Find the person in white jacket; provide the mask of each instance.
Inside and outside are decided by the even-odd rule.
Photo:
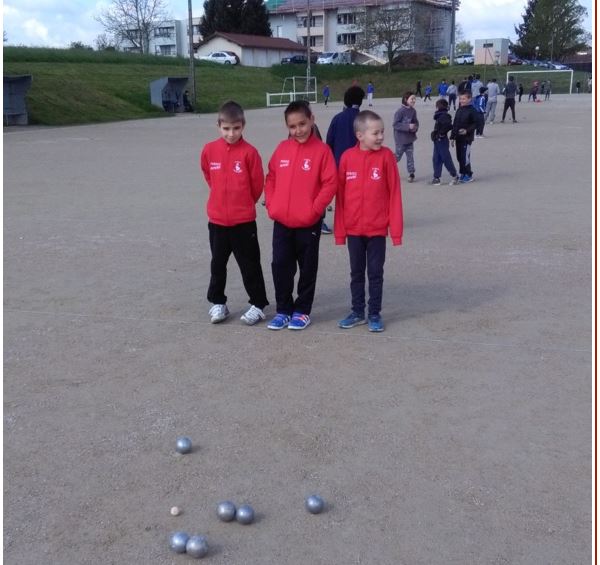
[[[485,121],[490,124],[494,123],[497,104],[497,97],[500,91],[496,78],[492,78],[487,84],[487,103],[485,115]]]

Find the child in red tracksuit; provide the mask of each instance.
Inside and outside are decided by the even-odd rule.
[[[384,327],[381,315],[383,276],[386,247],[386,237],[389,231],[394,246],[402,244],[403,220],[400,180],[394,153],[382,145],[384,137],[384,124],[379,115],[369,110],[358,113],[354,123],[358,144],[343,153],[339,167],[334,224],[335,244],[342,245],[348,240],[351,275],[352,312],[337,324],[340,328],[347,329],[367,322],[365,318],[365,268],[368,276],[369,286],[368,314],[368,330],[374,332],[382,332]]]
[[[272,269],[277,307],[277,313],[267,326],[270,330],[279,330],[287,327],[293,330],[304,330],[310,323],[310,316],[316,285],[322,219],[326,208],[335,195],[337,187],[337,175],[335,162],[330,147],[317,138],[313,131],[314,117],[307,101],[296,101],[289,104],[284,113],[289,137],[277,146],[269,163],[265,187],[266,206],[270,218],[274,220]],[[295,272],[299,266],[300,273],[297,288],[297,299],[293,298]]]
[[[262,162],[257,150],[242,138],[245,121],[243,110],[239,104],[231,101],[224,104],[219,111],[217,124],[222,137],[205,145],[200,158],[201,168],[209,188],[207,206],[209,237],[211,253],[211,275],[207,297],[213,304],[209,312],[212,324],[221,322],[229,316],[225,291],[228,259],[233,252],[241,272],[244,286],[249,296],[250,307],[240,320],[252,326],[265,318],[263,310],[269,303],[267,299],[258,243],[255,206],[263,190],[264,176]]]

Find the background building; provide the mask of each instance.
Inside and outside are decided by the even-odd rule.
[[[363,30],[359,28],[361,12],[389,7],[413,7],[413,31],[411,41],[404,47],[404,51],[426,53],[436,58],[449,54],[450,46],[452,0],[405,0],[401,2],[397,0],[310,0],[311,20],[308,22],[307,0],[267,0],[266,4],[269,11],[269,19],[274,36],[290,39],[306,46],[308,42],[315,51],[325,52],[352,50],[360,41],[359,37]],[[375,49],[377,55],[381,56],[381,50]],[[308,23],[310,23],[310,40],[308,30]]]
[[[495,39],[476,39],[474,49],[474,62],[476,65],[491,64],[508,65],[508,57],[510,40],[507,38],[497,38]]]

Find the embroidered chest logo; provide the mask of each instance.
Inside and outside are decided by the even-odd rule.
[[[370,178],[373,180],[380,180],[381,178],[381,173],[380,168],[376,167],[373,167],[371,170]]]
[[[238,174],[243,172],[241,164],[241,161],[235,161],[233,167],[233,171]]]
[[[306,158],[308,159],[303,159],[302,167],[302,170],[306,171],[310,171],[311,169],[311,159]]]
[[[358,173],[353,171],[347,171],[346,174],[346,179],[347,181],[352,180],[356,180],[358,177]]]
[[[221,163],[219,162],[210,162],[210,170],[220,170],[221,168]]]
[[[280,168],[289,167],[290,161],[290,160],[285,159],[281,159],[280,162],[279,166]]]

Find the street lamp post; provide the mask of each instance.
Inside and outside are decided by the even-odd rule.
[[[195,66],[193,46],[193,32],[192,9],[192,0],[188,0],[188,7],[189,29],[189,46],[190,68],[189,73],[190,73],[191,93],[192,98],[194,107],[196,106],[196,93],[195,70]]]

